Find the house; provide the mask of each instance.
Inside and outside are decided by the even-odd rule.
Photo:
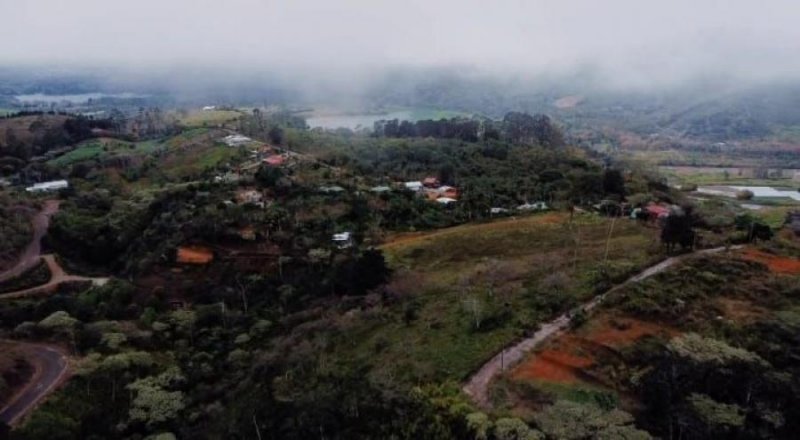
[[[447,205],[457,202],[457,200],[452,198],[444,197],[440,197],[435,201],[441,204]]]
[[[456,199],[458,196],[458,192],[457,188],[445,185],[438,188],[437,187],[437,192],[441,195],[445,197],[452,198]]]
[[[370,191],[374,193],[381,193],[390,192],[391,190],[391,188],[387,186],[377,186],[370,189]]]
[[[266,157],[262,162],[271,166],[278,166],[282,165],[286,161],[286,157],[282,155],[278,154],[277,154]]]
[[[201,109],[204,111],[212,111],[216,110],[216,106],[205,106]]]
[[[404,182],[403,185],[406,189],[411,191],[418,192],[422,191],[424,187],[423,183],[419,181],[411,181],[407,182]]]
[[[238,147],[252,142],[251,138],[238,134],[233,134],[222,138],[222,142],[231,147]]]
[[[517,206],[515,210],[522,211],[533,211],[548,210],[549,208],[545,201],[538,201],[533,203],[527,203]]]
[[[239,204],[263,204],[263,194],[255,189],[243,189],[236,192],[236,199]]]
[[[327,193],[339,193],[344,191],[346,190],[342,187],[337,185],[334,185],[330,186],[321,186],[319,189],[320,192]]]
[[[508,213],[510,210],[505,208],[499,207],[491,207],[489,212],[493,215]]]
[[[653,203],[649,203],[643,210],[646,216],[649,221],[656,221],[660,219],[664,219],[670,215],[670,210],[671,210],[669,206]]]
[[[43,192],[56,191],[61,189],[65,189],[69,187],[69,183],[65,180],[55,180],[57,181],[52,181],[37,183],[32,186],[26,188],[26,192]]]
[[[343,232],[332,235],[332,239],[333,243],[335,244],[337,248],[342,249],[349,248],[352,244],[352,238],[350,232]]]
[[[425,187],[432,188],[436,188],[440,186],[440,182],[438,178],[430,176],[425,178],[424,178],[422,182]]]

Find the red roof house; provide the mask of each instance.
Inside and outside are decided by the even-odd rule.
[[[262,161],[265,163],[272,166],[277,166],[281,165],[285,162],[286,158],[284,156],[280,155],[272,155],[267,157]]]

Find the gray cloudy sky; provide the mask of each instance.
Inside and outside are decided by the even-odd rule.
[[[669,77],[724,70],[733,75],[760,77],[800,74],[800,3],[796,0],[403,0],[0,0],[0,65],[28,62],[141,66],[199,64],[217,66],[232,62],[255,68],[323,68],[335,72],[392,65],[438,65],[459,64],[506,71],[558,70],[590,66],[628,73],[631,78]]]

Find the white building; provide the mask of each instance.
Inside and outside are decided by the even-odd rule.
[[[30,187],[26,188],[26,191],[31,192],[43,192],[56,191],[62,189],[69,188],[69,183],[65,180],[55,180],[57,181],[52,181],[37,183]]]
[[[332,240],[335,245],[340,249],[344,249],[349,247],[352,245],[351,234],[350,232],[344,232],[338,233],[333,235]]]
[[[251,138],[244,136],[240,134],[234,134],[224,137],[222,140],[225,144],[231,147],[236,147],[244,145],[253,142]]]
[[[452,198],[445,197],[441,197],[437,199],[436,198],[436,202],[441,203],[439,204],[449,205],[449,204],[457,202],[457,200]]]
[[[201,109],[204,111],[212,111],[216,110],[216,106],[205,106]]]
[[[423,183],[419,181],[411,181],[409,182],[404,182],[404,187],[409,190],[417,192],[421,191],[424,187]]]
[[[548,205],[543,201],[540,201],[532,203],[527,203],[517,206],[516,210],[523,211],[530,211],[545,210],[549,209]]]

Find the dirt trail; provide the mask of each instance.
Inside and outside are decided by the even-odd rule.
[[[569,315],[565,313],[542,325],[532,336],[504,349],[488,361],[476,372],[469,379],[462,389],[481,407],[487,409],[491,407],[487,392],[491,381],[506,369],[520,362],[526,354],[539,346],[545,341],[563,332],[568,328],[570,321]],[[680,262],[693,256],[717,253],[727,250],[723,247],[694,252],[690,254],[669,258],[645,270],[621,284],[616,286],[602,294],[595,297],[583,305],[582,309],[588,313],[597,307],[608,294],[631,283],[636,283],[662,272]],[[741,248],[741,246],[736,246],[728,249],[732,250]]]
[[[56,290],[59,285],[66,282],[90,282],[96,286],[101,286],[107,283],[110,278],[104,277],[86,277],[68,274],[58,263],[53,254],[48,254],[41,257],[47,265],[51,273],[51,278],[47,283],[37,286],[17,291],[0,294],[0,300],[7,299],[14,299],[51,293]],[[34,261],[38,262],[38,258]]]
[[[33,409],[67,377],[68,369],[68,361],[66,355],[57,347],[13,341],[7,341],[22,350],[26,354],[25,358],[31,363],[34,369],[34,374],[28,382],[9,402],[6,406],[0,409],[0,421],[12,426],[16,424]]]
[[[56,200],[46,200],[41,211],[34,215],[31,221],[33,232],[33,236],[31,241],[22,253],[16,265],[7,270],[0,273],[0,282],[4,282],[22,274],[36,265],[39,261],[41,249],[41,239],[47,232],[50,217],[57,212],[58,212],[60,201]]]

